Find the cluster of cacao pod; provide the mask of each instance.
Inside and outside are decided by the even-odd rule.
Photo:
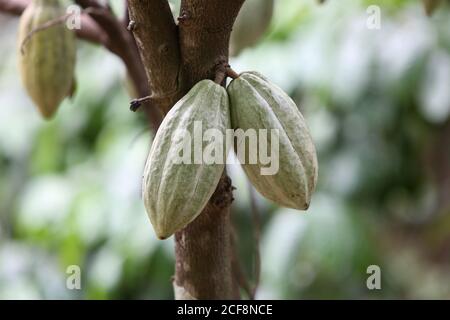
[[[286,93],[263,76],[255,72],[244,72],[231,82],[227,89],[210,80],[203,80],[196,84],[167,114],[155,136],[145,167],[143,179],[143,198],[146,209],[158,237],[164,239],[183,228],[195,219],[203,210],[216,188],[224,169],[229,147],[226,139],[218,139],[223,162],[215,163],[208,163],[202,160],[185,163],[180,163],[180,151],[191,160],[196,157],[195,149],[207,147],[212,141],[207,133],[212,129],[225,137],[228,130],[276,130],[277,134],[268,138],[267,145],[278,144],[279,169],[275,174],[261,175],[261,169],[266,165],[259,160],[254,163],[241,162],[245,172],[252,184],[263,196],[279,205],[300,210],[307,210],[317,181],[318,167],[315,147],[304,119],[295,103]],[[200,145],[194,139],[201,135]],[[201,123],[200,127],[195,123]]]
[[[19,57],[19,65],[23,84],[29,95],[44,118],[49,119],[55,114],[60,104],[64,98],[72,94],[74,86],[74,71],[76,52],[75,33],[65,25],[63,18],[67,12],[59,0],[32,0],[20,17],[20,22],[18,39]]]

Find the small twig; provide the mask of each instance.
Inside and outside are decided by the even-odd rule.
[[[152,100],[154,98],[151,96],[147,96],[145,97],[134,99],[130,102],[130,110],[134,112],[136,112],[142,104],[148,102]]]
[[[255,297],[258,286],[259,286],[261,269],[260,245],[261,224],[260,221],[260,215],[257,204],[253,188],[248,180],[248,186],[250,197],[250,201],[252,217],[254,227],[253,230],[253,235],[255,246],[255,268],[254,272],[255,280],[254,286],[252,290],[252,296]]]
[[[218,84],[222,84],[226,77],[231,77],[229,78],[235,79],[239,77],[239,74],[233,70],[229,64],[224,60],[221,60],[216,66],[215,82]]]
[[[184,23],[188,20],[190,19],[190,15],[186,12],[182,12],[179,16],[178,18],[177,16],[177,21],[180,23]]]
[[[175,94],[176,96],[177,92],[175,89],[174,91],[168,92],[165,95],[157,96],[153,94],[141,98],[133,99],[130,103],[130,110],[134,112],[143,104],[151,101],[153,103],[159,104],[168,99],[172,99]]]
[[[132,20],[131,19],[128,23],[127,28],[128,31],[134,31],[136,27],[136,22]]]
[[[239,76],[239,74],[232,69],[229,65],[227,65],[226,70],[226,76],[227,76],[233,79],[237,79]]]

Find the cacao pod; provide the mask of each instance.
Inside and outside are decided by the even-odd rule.
[[[73,31],[68,29],[64,23],[57,23],[38,31],[44,24],[59,18],[65,15],[65,10],[58,0],[33,0],[22,14],[20,21],[18,41],[19,51],[19,59],[22,81],[29,95],[38,108],[43,117],[48,119],[53,116],[62,100],[67,96],[71,95],[74,84],[74,69],[76,52],[75,35]]]
[[[251,129],[255,130],[266,129],[267,133],[275,128],[275,135],[268,134],[266,145],[270,148],[276,145],[278,149],[272,148],[271,155],[273,159],[278,159],[278,172],[265,175],[261,175],[264,166],[260,158],[253,164],[246,161],[241,161],[243,168],[254,187],[266,198],[282,206],[301,210],[305,210],[309,207],[311,196],[316,186],[318,171],[318,165],[316,151],[305,120],[294,102],[285,92],[260,74],[253,72],[245,72],[231,82],[227,89],[230,97],[231,120],[233,128],[246,130]],[[261,144],[257,145],[258,150],[250,150],[246,147],[245,156],[247,160],[249,152],[256,152],[260,155]]]
[[[255,45],[262,36],[267,30],[270,24],[273,12],[274,0],[246,0],[243,5],[238,15],[234,24],[232,34],[231,32],[230,51],[231,55],[235,56],[240,53],[243,49]]]
[[[215,190],[225,167],[227,151],[227,144],[225,140],[226,130],[230,128],[229,100],[225,89],[211,80],[203,80],[198,83],[168,112],[156,134],[145,166],[143,180],[143,194],[144,204],[152,224],[158,237],[164,239],[183,228],[200,214]],[[215,153],[221,158],[215,163],[205,162],[200,151],[205,150],[213,143],[207,133],[214,130],[222,141],[214,139],[217,147],[222,150],[215,149]],[[183,158],[188,160],[181,164],[179,151],[183,151]]]

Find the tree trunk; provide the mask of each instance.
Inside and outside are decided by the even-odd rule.
[[[174,282],[175,295],[176,299],[189,299],[193,298],[200,299],[233,299],[233,281],[231,263],[230,233],[231,229],[230,220],[230,206],[232,199],[232,190],[231,181],[225,172],[214,194],[206,207],[200,215],[182,231],[177,232],[175,236],[176,246],[176,272]]]
[[[130,19],[134,26],[133,31],[149,81],[151,92],[151,100],[153,107],[158,107],[165,113],[197,82],[204,79],[215,79],[217,67],[227,63],[230,33],[235,19],[244,0],[182,0],[178,26],[174,21],[167,0],[129,0]],[[202,213],[190,225],[175,234],[176,271],[174,280],[175,298],[180,299],[225,299],[236,298],[236,292],[232,274],[230,234],[230,206],[233,199],[231,181],[225,171],[215,192]]]

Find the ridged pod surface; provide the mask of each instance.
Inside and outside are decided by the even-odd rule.
[[[306,210],[309,206],[312,194],[316,185],[318,173],[318,165],[316,151],[304,118],[291,98],[281,89],[263,76],[255,72],[245,72],[231,82],[227,89],[229,93],[232,125],[234,129],[267,129],[269,156],[272,143],[270,129],[278,129],[279,149],[278,155],[279,163],[278,172],[272,175],[261,175],[261,168],[268,166],[262,165],[259,158],[257,164],[243,163],[242,165],[250,181],[259,192],[268,199],[282,206],[302,210]]]
[[[33,0],[22,14],[20,21],[18,41],[19,53],[19,61],[22,81],[29,95],[38,108],[43,117],[48,119],[53,116],[62,100],[71,93],[73,84],[76,50],[75,35],[73,31],[68,29],[65,23],[58,23],[49,27],[29,34],[47,22],[61,17],[67,13],[58,0]]]
[[[200,162],[195,160],[194,152],[196,143],[200,142],[200,146],[204,151],[213,139],[205,138],[203,142],[204,132],[213,128],[221,137],[226,137],[226,130],[230,128],[229,100],[225,89],[211,80],[203,80],[198,83],[168,112],[156,134],[145,167],[143,179],[143,198],[146,209],[156,233],[159,238],[164,239],[183,228],[198,216],[206,205],[216,188],[224,169],[227,152],[225,138],[220,144],[223,149],[221,162],[208,164],[202,158]],[[179,159],[185,154],[181,152],[187,143],[191,145],[189,155],[192,163],[180,163]],[[201,122],[201,131],[197,128]]]

